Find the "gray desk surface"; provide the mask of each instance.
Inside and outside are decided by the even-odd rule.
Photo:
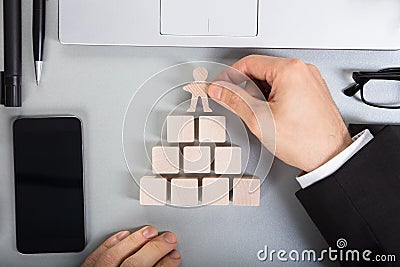
[[[400,123],[399,111],[382,110],[369,107],[343,95],[341,90],[349,84],[351,69],[374,69],[389,66],[394,66],[400,62],[400,52],[370,51],[337,51],[226,49],[107,47],[62,46],[57,39],[57,1],[48,1],[48,31],[45,57],[46,61],[42,84],[37,88],[34,81],[30,27],[31,23],[30,1],[23,1],[23,14],[24,104],[22,109],[0,109],[0,266],[76,266],[108,235],[120,229],[129,229],[146,224],[153,224],[161,230],[171,230],[177,233],[180,239],[179,248],[183,255],[183,266],[260,266],[268,264],[257,262],[256,252],[267,244],[271,249],[297,249],[310,248],[321,249],[327,246],[321,235],[311,221],[293,194],[300,188],[294,179],[297,170],[287,166],[278,160],[275,161],[266,184],[262,189],[262,207],[254,209],[233,207],[186,209],[167,207],[141,207],[138,202],[138,189],[130,177],[124,161],[121,138],[123,116],[133,91],[151,75],[173,64],[194,60],[210,60],[229,64],[246,55],[254,53],[300,58],[319,67],[346,122],[363,122]],[[76,254],[42,255],[20,255],[15,247],[14,198],[10,120],[17,115],[75,114],[83,119],[85,135],[85,157],[87,228],[88,245],[82,253]],[[335,266],[331,263],[311,263],[306,266]],[[303,262],[287,266],[304,266]],[[280,264],[276,262],[270,266]]]

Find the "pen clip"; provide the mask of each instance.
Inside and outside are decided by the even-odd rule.
[[[0,105],[4,105],[5,103],[5,94],[4,73],[2,70],[0,73]]]

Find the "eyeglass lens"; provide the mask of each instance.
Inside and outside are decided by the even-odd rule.
[[[386,80],[371,80],[365,84],[363,88],[363,97],[365,101],[369,103],[377,106],[386,107],[400,107],[400,81]]]

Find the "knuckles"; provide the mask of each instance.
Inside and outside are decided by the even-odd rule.
[[[251,61],[259,58],[263,56],[262,55],[252,54],[250,55],[249,55],[243,58],[244,61],[249,61],[249,60]]]
[[[253,62],[260,60],[263,56],[262,55],[252,54],[250,55],[249,55],[241,59],[240,61],[244,68],[247,69],[248,67],[253,65]]]
[[[111,265],[115,265],[118,261],[114,254],[107,252],[104,253],[104,254],[100,256],[99,261],[101,263],[102,263],[107,266]]]
[[[311,69],[315,71],[319,71],[319,70],[315,65],[311,64],[307,64],[307,66]]]
[[[81,267],[91,266],[95,266],[95,265],[97,261],[97,260],[94,256],[90,255],[85,261]]]
[[[315,65],[311,64],[307,64],[307,67],[314,73],[320,75],[320,71],[319,70]]]
[[[288,59],[287,60],[286,67],[292,69],[298,70],[301,69],[305,69],[307,67],[305,63],[301,60],[297,58],[290,58]]]
[[[130,243],[137,244],[141,243],[141,239],[140,241],[137,235],[137,233],[136,233],[129,235],[127,238],[127,239]]]
[[[237,111],[238,108],[240,108],[242,102],[244,102],[243,100],[237,93],[229,91],[225,96],[225,100],[222,102],[224,102],[231,108],[235,111]]]
[[[167,243],[160,240],[153,240],[149,242],[149,246],[150,244],[154,250],[158,252],[162,252],[164,250],[163,248],[166,244]]]
[[[126,261],[125,260],[121,266],[122,267],[140,267],[141,265],[139,261],[133,257],[130,258],[129,257]]]

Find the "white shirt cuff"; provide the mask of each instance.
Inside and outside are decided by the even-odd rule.
[[[373,136],[368,129],[366,129],[352,138],[354,142],[348,147],[329,161],[323,165],[311,172],[305,174],[296,178],[300,185],[303,189],[329,176],[335,172],[341,167],[352,157],[360,150],[369,142],[373,139]]]

